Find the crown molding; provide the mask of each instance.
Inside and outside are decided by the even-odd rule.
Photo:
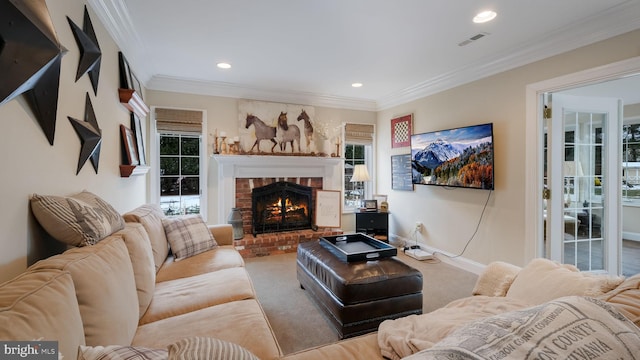
[[[139,60],[146,58],[144,43],[136,32],[128,12],[125,0],[88,0],[88,2],[134,68],[136,73],[147,89],[165,91],[279,102],[289,102],[336,108],[370,111],[381,111],[432,95],[458,86],[600,41],[640,28],[640,1],[630,0],[594,16],[569,25],[545,35],[544,39],[538,39],[522,44],[518,47],[480,60],[473,64],[444,73],[378,99],[366,99],[348,98],[324,94],[297,92],[279,89],[250,87],[236,84],[171,77],[153,74],[153,65]],[[146,66],[135,66],[143,62]]]
[[[532,41],[522,44],[517,48],[513,48],[474,64],[445,73],[399,91],[377,100],[377,111],[383,110],[428,96],[477,80],[525,65],[584,46],[635,30],[640,28],[640,19],[637,15],[640,11],[640,3],[636,1],[629,1],[597,15],[566,26],[546,35],[545,39]]]
[[[87,0],[87,2],[99,18],[114,41],[125,55],[128,61],[135,70],[136,76],[145,84],[147,80],[151,77],[151,67],[148,61],[144,62],[139,60],[146,58],[145,44],[141,39],[134,25],[129,13],[125,0]],[[135,66],[143,62],[146,66]]]
[[[312,93],[290,91],[273,88],[265,88],[247,87],[237,84],[177,78],[166,76],[153,76],[147,85],[147,89],[203,95],[247,99],[266,101],[289,103],[296,103],[335,108],[370,111],[376,111],[377,105],[375,101]]]

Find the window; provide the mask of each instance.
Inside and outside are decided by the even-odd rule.
[[[640,122],[636,122],[623,125],[622,154],[622,167],[623,171],[622,180],[622,196],[623,200],[640,199]]]
[[[374,179],[372,166],[373,162],[372,158],[373,150],[373,136],[374,126],[367,124],[346,124],[345,129],[345,154],[344,152],[345,163],[343,184],[344,192],[344,203],[343,207],[346,212],[353,211],[362,205],[362,200],[372,198],[373,191],[373,187],[372,183]],[[351,182],[354,171],[356,165],[366,165],[369,175],[370,181],[363,181]]]
[[[155,108],[153,114],[155,116],[156,150],[157,169],[151,189],[152,198],[157,201],[165,214],[169,216],[175,215],[200,214],[206,221],[206,145],[203,140],[204,126],[204,111]]]
[[[200,158],[201,136],[164,133],[159,133],[160,150],[160,205],[166,215],[200,214]]]

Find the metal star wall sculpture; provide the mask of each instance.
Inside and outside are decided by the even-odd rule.
[[[94,29],[93,28],[86,5],[85,4],[83,28],[81,30],[68,16],[67,18],[70,25],[81,54],[76,75],[76,82],[86,73],[88,73],[95,95],[97,95],[98,82],[101,63],[101,52]]]
[[[78,174],[88,159],[90,158],[96,174],[98,173],[98,167],[101,144],[101,134],[102,132],[97,122],[92,104],[88,92],[86,95],[84,122],[68,116],[68,118],[81,141],[81,148],[76,175]]]
[[[10,101],[23,93],[29,106],[50,144],[54,144],[58,99],[61,62],[62,57],[67,51],[59,42],[46,5],[45,0],[8,0],[0,2],[0,106]]]

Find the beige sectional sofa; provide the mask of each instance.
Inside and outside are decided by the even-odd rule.
[[[210,250],[176,261],[170,251],[163,227],[161,210],[156,206],[144,205],[124,215],[125,227],[90,245],[71,248],[63,253],[40,261],[29,267],[24,273],[0,286],[0,340],[57,340],[64,359],[75,359],[80,345],[89,346],[117,345],[164,349],[181,339],[193,337],[211,337],[239,345],[262,359],[275,359],[281,357],[281,351],[267,319],[259,303],[242,258],[232,245],[232,230],[230,225],[208,226],[217,244]]]
[[[121,216],[94,195],[81,192],[76,198],[33,197],[31,209],[46,231],[69,244],[82,245],[35,263],[22,274],[0,286],[0,340],[57,340],[64,359],[91,358],[84,355],[135,347],[135,351],[161,352],[159,358],[166,358],[175,345],[190,339],[212,339],[232,358],[247,358],[246,350],[261,359],[311,360],[329,359],[474,358],[521,359],[542,350],[554,352],[556,356],[539,358],[607,358],[632,359],[640,350],[640,274],[626,279],[578,272],[576,268],[537,258],[523,268],[500,262],[490,263],[479,277],[471,296],[454,301],[433,312],[384,321],[376,332],[283,356],[270,325],[259,303],[242,258],[232,245],[232,230],[229,225],[205,226],[204,232],[213,234],[216,245],[183,257],[181,247],[171,247],[173,236],[168,238],[161,210],[157,206],[145,205]]]

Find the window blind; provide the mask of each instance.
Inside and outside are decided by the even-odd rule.
[[[365,145],[369,145],[373,143],[374,125],[370,124],[361,124],[345,123],[345,141],[348,143],[360,144]]]
[[[193,133],[202,134],[203,111],[191,110],[170,109],[164,108],[156,108],[156,126],[158,131],[170,132]]]

